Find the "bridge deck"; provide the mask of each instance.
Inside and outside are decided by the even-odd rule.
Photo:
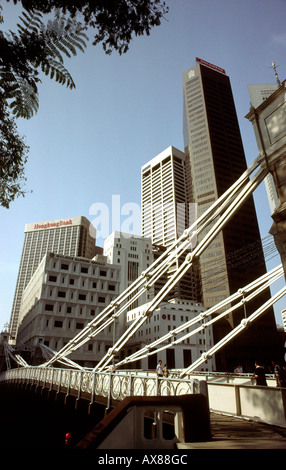
[[[178,449],[272,449],[286,449],[286,428],[269,425],[262,423],[220,414],[216,413],[211,413],[211,422],[212,440],[208,442],[184,443],[177,444]]]

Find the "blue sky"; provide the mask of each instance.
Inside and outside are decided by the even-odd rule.
[[[96,217],[92,210],[95,204],[104,204],[110,212],[109,231],[122,228],[111,223],[116,217],[122,225],[126,216],[112,213],[112,197],[116,196],[119,209],[133,203],[140,206],[141,188],[140,176],[141,166],[171,145],[183,151],[182,98],[182,76],[184,71],[194,66],[196,56],[225,69],[231,81],[246,157],[249,164],[257,157],[258,151],[251,123],[245,117],[249,110],[248,85],[274,83],[275,79],[271,63],[275,60],[281,82],[286,78],[286,4],[285,0],[167,0],[170,10],[160,26],[153,29],[150,35],[133,39],[127,54],[120,56],[116,53],[106,56],[101,46],[93,47],[90,43],[85,53],[66,60],[65,64],[76,83],[76,89],[71,91],[44,76],[39,91],[40,106],[38,114],[28,121],[18,120],[19,132],[26,136],[26,142],[30,147],[29,160],[26,167],[27,189],[34,191],[12,203],[9,210],[0,207],[1,232],[0,237],[0,330],[9,322],[24,238],[25,223],[84,215],[91,221]],[[272,221],[263,183],[254,194],[260,229],[262,238],[267,237]],[[19,11],[11,2],[2,1],[5,22],[2,29],[15,29]],[[286,303],[283,298],[275,307],[276,322],[282,324],[280,311]],[[267,262],[268,270],[281,263],[280,257],[277,255]],[[273,292],[280,290],[283,280],[274,285]],[[98,245],[103,245],[103,238],[97,240]]]

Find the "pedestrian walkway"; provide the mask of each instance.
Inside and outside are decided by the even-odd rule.
[[[286,428],[283,428],[249,420],[215,413],[211,413],[211,422],[212,440],[207,442],[191,443],[181,443],[177,445],[178,449],[286,449]]]

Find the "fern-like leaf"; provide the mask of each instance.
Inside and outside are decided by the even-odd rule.
[[[67,70],[61,63],[56,61],[53,59],[49,59],[48,61],[44,62],[41,63],[41,67],[43,72],[52,79],[55,77],[55,80],[61,84],[66,84],[67,87],[71,89],[75,88],[75,84],[71,76]]]
[[[37,113],[39,105],[38,97],[38,93],[35,93],[34,89],[27,81],[18,79],[17,82],[17,87],[13,94],[13,98],[10,104],[10,108],[12,109],[12,113],[17,117],[21,117],[26,119],[30,119],[33,115]]]
[[[42,22],[42,14],[39,12],[35,11],[27,13],[23,10],[22,15],[24,15],[19,18],[20,19],[24,26],[24,28],[21,24],[17,24],[18,29],[22,34],[33,33],[37,33],[43,23]]]
[[[9,106],[16,118],[21,117],[28,119],[32,117],[38,110],[39,103],[38,98],[37,85],[33,82],[29,83],[27,80],[20,77],[15,74],[11,71],[4,71],[0,69],[0,87],[2,91],[2,97],[6,102],[10,102]]]
[[[38,68],[46,75],[57,82],[71,89],[75,88],[75,84],[70,74],[64,65],[63,56],[71,57],[77,54],[77,50],[84,51],[88,39],[81,24],[74,19],[67,19],[56,12],[55,17],[44,24],[42,14],[36,10],[30,11],[26,10],[22,13],[18,27],[18,36],[11,32],[13,48],[22,56],[18,67],[17,60],[7,63],[3,61],[0,67],[0,84],[3,98],[8,101],[13,113],[17,117],[31,118],[38,109],[38,92],[36,83],[39,81]]]
[[[86,43],[88,39],[87,35],[83,32],[84,30],[81,25],[73,20],[62,17],[56,16],[53,20],[49,20],[45,29],[42,26],[41,32],[42,36],[45,40],[47,49],[51,51],[51,56],[53,56],[55,46],[58,53],[62,53],[68,57],[75,56],[77,53],[77,49],[83,52],[86,47]]]

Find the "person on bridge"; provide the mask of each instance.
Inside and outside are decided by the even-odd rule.
[[[250,379],[256,379],[256,385],[263,386],[267,386],[267,384],[265,374],[264,367],[259,365],[257,361],[255,363],[255,371],[253,377]]]
[[[163,369],[163,373],[164,377],[168,377],[169,373],[167,364],[166,363]]]
[[[162,362],[160,359],[159,361],[156,368],[156,373],[158,377],[163,377],[163,369]]]
[[[277,361],[272,360],[272,365],[274,368],[274,374],[276,379],[277,387],[286,387],[286,373],[284,368],[276,362]]]

